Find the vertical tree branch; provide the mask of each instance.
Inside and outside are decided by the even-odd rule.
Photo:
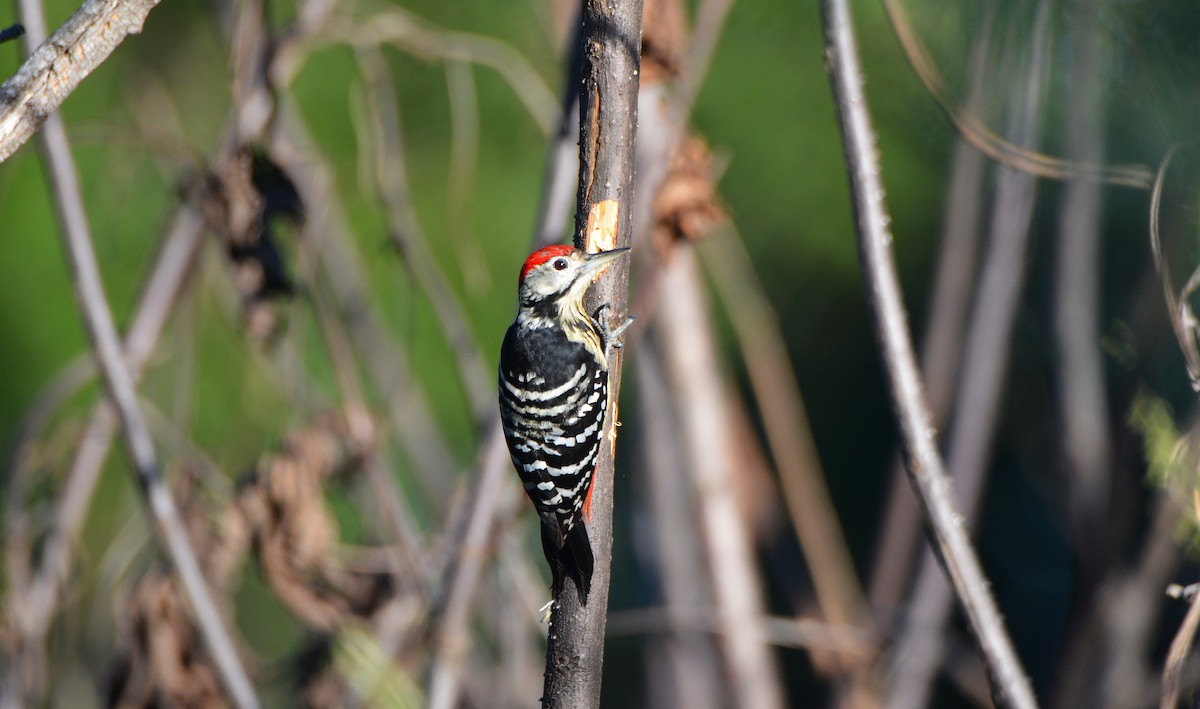
[[[1118,606],[1136,586],[1112,565],[1121,526],[1108,524],[1110,513],[1120,509],[1109,504],[1113,486],[1114,453],[1100,323],[1102,262],[1101,243],[1104,185],[1078,170],[1065,185],[1058,217],[1058,243],[1055,257],[1054,318],[1057,360],[1058,417],[1071,536],[1079,567],[1072,609],[1074,631],[1056,673],[1056,706],[1069,706],[1060,700],[1069,696],[1076,706],[1102,706],[1104,699],[1114,704],[1144,695],[1146,684],[1137,682],[1141,674],[1137,620],[1146,620],[1158,604],[1145,600]],[[1104,159],[1105,89],[1101,81],[1102,19],[1110,9],[1104,0],[1076,0],[1067,4],[1072,17],[1068,46],[1072,49],[1066,130],[1068,160],[1098,164]],[[1088,623],[1078,621],[1100,617],[1104,622]]]
[[[947,572],[954,585],[991,670],[995,696],[1004,704],[1025,709],[1036,706],[1033,694],[1004,627],[982,571],[953,503],[915,361],[893,257],[875,136],[868,112],[847,0],[823,0],[822,9],[828,67],[845,149],[861,266],[895,412],[898,417],[912,481],[924,505]]]
[[[631,246],[633,195],[643,2],[639,0],[585,0],[583,12],[583,66],[580,105],[580,175],[576,221],[575,246],[591,251]],[[621,377],[620,350],[609,351],[610,389],[612,401],[607,428],[613,446],[602,446],[593,482],[592,509],[589,531],[595,557],[595,570],[588,606],[580,606],[573,583],[567,583],[555,602],[548,634],[546,678],[542,701],[544,707],[595,707],[599,703],[604,634],[610,581],[615,433]],[[618,259],[588,295],[586,310],[591,313],[602,304],[609,306],[603,316],[616,323],[624,322],[627,309],[628,259]],[[598,244],[588,228],[607,203],[613,220],[604,231],[613,242]]]
[[[576,182],[579,164],[579,97],[582,66],[582,29],[579,24],[580,4],[572,2],[570,25],[579,28],[570,34],[570,43],[567,48],[567,74],[560,120],[546,159],[545,176],[541,196],[537,222],[534,233],[533,246],[539,248],[561,241],[565,230],[570,208],[572,189],[577,187]]]

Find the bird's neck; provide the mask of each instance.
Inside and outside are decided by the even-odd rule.
[[[583,345],[602,362],[606,361],[605,344],[596,324],[584,309],[582,298],[563,297],[558,299],[547,299],[529,302],[522,302],[517,317],[517,324],[521,327],[532,329],[554,328],[560,330],[567,340]]]

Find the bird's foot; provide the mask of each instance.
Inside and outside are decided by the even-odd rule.
[[[596,310],[593,316],[594,320],[598,323],[605,343],[615,349],[620,349],[624,346],[623,338],[625,333],[635,320],[636,315],[628,315],[626,320],[620,325],[614,328],[610,324],[607,318],[602,317],[603,312],[609,309],[610,305],[606,303],[599,306]]]

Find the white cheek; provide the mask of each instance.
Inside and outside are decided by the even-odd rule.
[[[536,291],[543,296],[548,296],[558,292],[564,288],[569,284],[570,279],[567,272],[550,271],[546,273],[544,277],[538,280],[535,286]]]

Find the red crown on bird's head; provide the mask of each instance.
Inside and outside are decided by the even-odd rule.
[[[575,250],[572,246],[560,244],[556,244],[542,248],[532,253],[525,261],[520,272],[519,285],[523,283],[528,273],[533,269],[556,257],[569,255]]]

